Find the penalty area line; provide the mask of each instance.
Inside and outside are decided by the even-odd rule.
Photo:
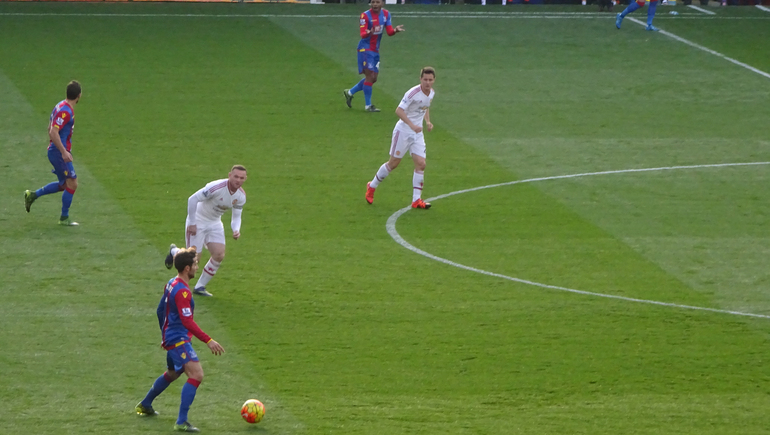
[[[702,311],[756,318],[770,319],[770,315],[759,314],[687,305],[594,292],[547,284],[501,274],[480,269],[458,263],[429,253],[416,247],[405,240],[398,232],[396,227],[397,221],[401,216],[411,210],[411,205],[397,211],[389,217],[386,223],[386,230],[396,243],[413,252],[430,259],[454,267],[485,275],[546,289],[554,290],[589,296],[683,309]],[[742,163],[730,163],[631,169],[584,173],[526,179],[477,187],[456,191],[430,198],[427,201],[432,201],[456,195],[487,189],[518,184],[542,181],[569,179],[592,176],[662,171],[730,167],[770,165],[770,162],[746,162]]]

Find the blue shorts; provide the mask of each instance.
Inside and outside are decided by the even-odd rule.
[[[64,162],[63,158],[58,148],[48,149],[48,158],[54,169],[52,171],[57,177],[59,181],[59,184],[64,184],[67,178],[76,179],[77,177],[74,169],[73,162]]]
[[[358,51],[358,62],[359,74],[364,73],[364,69],[370,70],[370,71],[378,73],[379,71],[379,66],[380,58],[379,53],[374,52],[370,51]]]
[[[167,351],[167,366],[170,371],[172,369],[179,373],[184,372],[184,365],[192,361],[198,362],[199,360],[196,353],[193,349],[190,342],[185,342],[185,343]]]

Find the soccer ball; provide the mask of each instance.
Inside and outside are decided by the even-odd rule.
[[[254,399],[248,399],[243,405],[241,410],[241,414],[244,419],[249,423],[257,423],[261,421],[265,414],[265,408],[263,404],[258,400]]]

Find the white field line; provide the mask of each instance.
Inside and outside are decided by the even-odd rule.
[[[491,272],[457,263],[434,255],[420,249],[410,244],[401,237],[396,228],[398,218],[412,209],[408,206],[397,211],[388,218],[386,225],[387,232],[397,243],[407,249],[425,257],[454,267],[523,284],[548,289],[562,291],[584,295],[605,298],[684,309],[704,311],[749,317],[770,319],[770,315],[766,315],[719,309],[686,305],[606,294],[575,289],[542,283]],[[731,163],[665,167],[618,170],[535,178],[490,185],[461,190],[426,199],[429,201],[434,201],[456,195],[487,189],[518,184],[542,181],[568,179],[591,176],[659,171],[693,169],[746,166],[768,165],[770,162],[751,162],[747,163]]]
[[[728,61],[770,79],[770,73],[765,72],[749,65],[729,57],[723,54],[705,47],[661,29],[659,33],[681,42],[687,45],[724,59]],[[632,17],[627,17],[625,18],[646,27],[646,23]]]
[[[347,18],[357,18],[359,15],[331,14],[184,14],[140,13],[0,13],[0,17],[5,16],[70,17],[122,17],[151,18],[155,17],[200,18]],[[461,13],[406,12],[396,14],[401,19],[420,18],[437,18],[454,19],[565,19],[574,18],[578,19],[613,18],[606,14],[587,12],[511,12]],[[661,16],[657,19],[709,19],[732,20],[761,20],[770,19],[770,17],[728,17],[708,16],[698,13],[683,13],[677,18]]]
[[[756,5],[757,8],[766,12],[770,12],[770,8],[760,5]]]
[[[687,7],[706,14],[711,15],[716,15],[716,13],[712,11],[707,10],[699,7],[695,5],[688,5]]]

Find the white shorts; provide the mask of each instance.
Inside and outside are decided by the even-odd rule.
[[[426,159],[426,146],[423,133],[416,133],[410,130],[406,131],[400,129],[396,127],[393,131],[390,152],[390,157],[400,158],[404,158],[407,153],[420,156]]]
[[[202,222],[197,224],[197,230],[196,235],[192,236],[188,235],[186,230],[188,225],[186,221],[185,228],[185,233],[186,247],[195,246],[197,252],[201,253],[204,247],[206,247],[208,243],[214,243],[225,244],[225,236],[224,227],[221,221],[216,222]]]

